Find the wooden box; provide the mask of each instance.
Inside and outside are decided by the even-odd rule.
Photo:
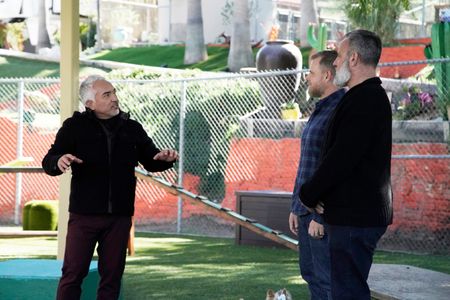
[[[243,216],[253,219],[262,224],[276,230],[281,231],[292,238],[297,239],[297,236],[290,232],[288,222],[290,211],[292,193],[288,192],[270,191],[238,191],[236,194],[236,211]],[[279,244],[238,225],[236,225],[236,229],[235,240],[236,244],[245,245],[252,245],[274,247],[285,247]]]

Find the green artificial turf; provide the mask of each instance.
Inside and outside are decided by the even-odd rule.
[[[211,46],[207,47],[208,59],[205,61],[190,65],[185,65],[183,61],[184,59],[184,46],[178,45],[160,46],[155,44],[155,46],[132,48],[121,48],[110,50],[106,50],[93,55],[89,58],[93,59],[106,60],[158,67],[164,66],[164,67],[180,69],[199,69],[205,71],[226,71],[228,58],[229,48],[225,47]],[[301,49],[303,60],[303,65],[307,67],[309,54],[311,50],[310,48]],[[256,53],[260,50],[254,47],[253,52],[256,58]]]
[[[307,285],[298,275],[297,253],[289,249],[267,248],[235,245],[232,239],[157,234],[151,233],[137,233],[135,240],[136,255],[132,257],[128,256],[123,285],[125,299],[234,299],[257,300],[264,299],[267,288],[280,289],[285,287],[294,295],[294,299],[308,299]],[[0,238],[0,261],[15,258],[55,258],[57,246],[56,238]],[[405,264],[442,272],[450,274],[450,267],[447,256],[402,254],[376,251],[374,263]]]
[[[184,47],[176,45],[166,46],[161,46],[155,45],[155,46],[131,48],[121,48],[110,50],[105,50],[90,57],[90,58],[94,59],[114,61],[142,65],[183,69],[198,69],[206,71],[226,71],[228,54],[229,49],[221,47],[208,47],[208,60],[200,63],[189,65],[184,65]]]
[[[199,69],[205,71],[226,71],[229,48],[223,47],[211,46],[207,48],[208,58],[206,61],[190,65],[183,64],[184,54],[184,47],[179,45],[160,46],[156,46],[129,48],[121,48],[110,50],[105,50],[91,56],[90,59],[99,60],[107,60],[134,64],[161,67],[162,66],[170,68],[185,69]],[[60,77],[59,63],[48,62],[10,57],[4,57],[0,56],[0,78],[31,77],[39,78],[42,77]],[[111,70],[91,67],[80,65],[80,75],[83,76],[90,74],[104,74]],[[301,49],[303,58],[303,65],[306,67],[310,49]],[[256,55],[259,49],[255,48],[252,52]]]
[[[50,77],[60,77],[59,63],[34,60],[10,57],[6,57],[0,56],[0,78],[24,78],[33,77],[37,78]],[[105,74],[111,70],[107,69],[102,69],[96,68],[80,65],[80,75],[83,76],[90,74],[98,74],[100,75]]]

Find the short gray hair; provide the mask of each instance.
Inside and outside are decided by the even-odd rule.
[[[98,75],[90,75],[80,84],[79,93],[80,100],[84,106],[88,100],[96,101],[95,100],[95,91],[93,90],[93,86],[96,81],[101,81],[101,80],[105,81],[107,80],[103,77]]]
[[[349,32],[343,37],[349,39],[349,50],[352,50],[358,53],[363,64],[372,66],[376,67],[379,61],[381,55],[382,45],[381,40],[377,34],[367,30],[360,29]]]

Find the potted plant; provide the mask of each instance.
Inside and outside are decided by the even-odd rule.
[[[437,117],[435,115],[436,109],[433,97],[429,92],[423,92],[420,88],[416,86],[410,87],[404,87],[405,92],[406,90],[406,95],[400,102],[396,112],[394,116],[402,120],[421,119],[425,119]]]
[[[294,100],[287,101],[289,102],[284,103],[280,106],[281,112],[281,118],[284,120],[298,120],[301,116],[302,115],[300,111],[299,106]]]

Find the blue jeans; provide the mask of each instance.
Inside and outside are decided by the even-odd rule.
[[[328,225],[329,240],[331,261],[331,288],[333,300],[370,300],[370,290],[367,283],[367,280],[372,263],[373,256],[377,243],[386,230],[388,226],[376,227],[357,227]]]
[[[312,300],[331,300],[330,283],[330,258],[328,242],[328,234],[326,229],[323,239],[313,239],[308,233],[308,228],[312,218],[312,214],[303,216],[299,216],[299,226],[298,230],[299,246],[299,256],[300,272],[303,278],[308,284]]]

